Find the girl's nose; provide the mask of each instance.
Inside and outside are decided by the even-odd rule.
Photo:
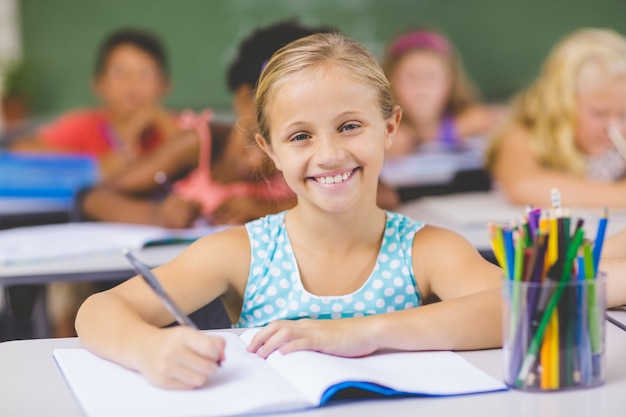
[[[315,156],[316,159],[319,164],[325,166],[335,166],[345,158],[346,152],[339,139],[329,136],[318,136],[316,141]]]

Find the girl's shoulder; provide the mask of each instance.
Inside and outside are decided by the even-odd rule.
[[[432,225],[424,225],[419,229],[419,233],[416,233],[413,245],[414,250],[419,250],[422,254],[426,251],[431,251],[434,253],[448,253],[452,254],[456,249],[470,247],[474,247],[465,238],[456,232],[446,228]]]

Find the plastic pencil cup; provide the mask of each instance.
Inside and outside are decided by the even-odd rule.
[[[505,279],[503,283],[503,343],[505,383],[512,388],[530,391],[551,391],[586,388],[602,385],[605,380],[605,326],[604,313],[606,305],[606,274],[600,271],[595,278],[581,278],[573,277],[565,282],[547,279],[543,282],[530,282]]]

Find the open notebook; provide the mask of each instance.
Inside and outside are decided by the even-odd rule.
[[[42,261],[101,253],[119,251],[125,248],[134,249],[159,244],[191,242],[206,235],[226,228],[222,226],[200,226],[188,229],[168,229],[156,226],[138,225],[118,223],[92,222],[80,222],[38,226],[22,227],[0,231],[0,265],[6,265]]]
[[[141,375],[98,357],[83,349],[56,349],[54,356],[71,390],[87,417],[131,417],[216,416],[285,411],[318,407],[347,391],[359,391],[359,398],[371,393],[372,396],[445,396],[505,390],[507,386],[488,375],[453,352],[404,352],[382,353],[360,358],[344,358],[308,351],[296,352],[286,355],[274,353],[266,361],[244,349],[256,330],[251,329],[238,336],[233,333],[216,333],[226,339],[226,358],[218,372],[204,388],[191,391],[164,390],[150,385]]]

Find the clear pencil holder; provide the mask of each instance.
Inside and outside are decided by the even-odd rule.
[[[605,326],[604,313],[606,305],[606,274],[600,271],[594,279],[578,279],[574,277],[565,283],[549,280],[537,283],[505,279],[503,283],[503,342],[505,383],[512,388],[530,391],[552,391],[595,387],[603,384],[605,380]]]

